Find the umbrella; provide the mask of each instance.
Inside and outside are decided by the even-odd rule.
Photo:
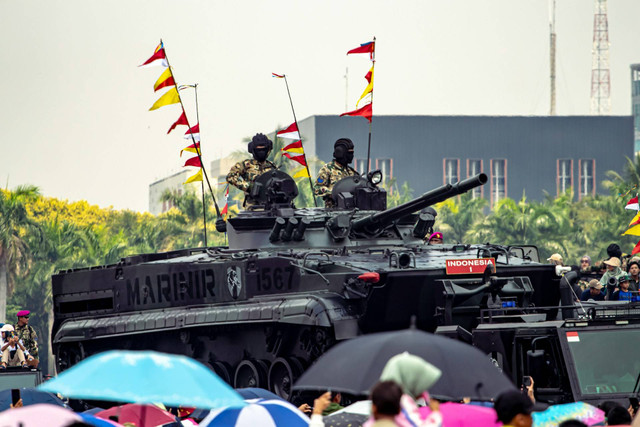
[[[422,358],[442,370],[442,376],[429,390],[432,396],[453,400],[459,400],[466,397],[476,400],[487,400],[496,396],[505,391],[516,389],[511,382],[490,360],[487,356],[477,349],[460,341],[414,329],[409,330],[368,334],[342,342],[331,348],[312,365],[298,380],[293,388],[299,390],[326,390],[339,391],[359,395],[366,395],[374,384],[378,381],[383,369],[390,358],[405,351]]]
[[[61,399],[52,393],[46,392],[31,388],[22,388],[20,391],[20,395],[23,402],[23,406],[29,406],[29,405],[45,403],[67,408],[67,405]],[[3,411],[11,407],[12,399],[12,394],[11,389],[8,389],[0,391],[0,411]]]
[[[467,404],[462,404],[449,402],[438,405],[441,413],[443,422],[443,427],[498,427],[502,424],[498,422],[496,412],[491,408]],[[344,416],[346,421],[351,421],[353,426],[361,425],[368,419],[371,412],[371,400],[357,402],[331,415],[324,418],[325,425],[328,427],[332,425],[336,427],[345,426],[349,424],[339,424],[340,420],[339,416]],[[427,407],[421,407],[419,411],[424,420],[429,414],[431,410]],[[364,417],[363,421],[355,416],[360,417]]]
[[[241,388],[236,390],[236,392],[241,395],[243,399],[258,399],[275,400],[280,399],[285,400],[270,391],[260,388]]]
[[[214,373],[202,364],[184,356],[172,355],[150,351],[129,351],[113,350],[91,356],[56,377],[38,386],[39,390],[54,392],[71,398],[115,401],[120,402],[147,403],[161,402],[173,406],[192,406],[203,408],[237,407],[245,405],[243,399]]]
[[[560,422],[571,419],[577,419],[588,425],[593,425],[604,422],[605,416],[604,412],[597,408],[584,402],[575,402],[573,403],[554,405],[541,412],[533,412],[533,427],[549,427],[558,425]]]
[[[447,402],[439,405],[439,410],[442,416],[443,422],[443,427],[498,427],[502,425],[497,419],[497,414],[493,408],[469,404],[463,404],[451,402]],[[423,407],[419,409],[422,416],[426,417],[430,412],[429,407]]]
[[[77,414],[70,410],[56,405],[46,404],[34,404],[25,407],[7,410],[0,413],[0,425],[4,427],[39,427],[45,425],[48,427],[63,427],[75,422],[84,422],[99,427],[112,427],[121,425],[102,420],[94,420],[91,415]]]
[[[200,426],[225,426],[247,427],[264,426],[274,426],[303,427],[309,425],[310,419],[291,404],[281,399],[273,400],[257,399],[247,400],[248,405],[243,408],[233,408],[214,410],[200,423]]]
[[[174,422],[178,419],[174,415],[154,405],[127,404],[121,406],[113,407],[95,414],[95,416],[104,419],[108,419],[112,416],[118,417],[118,422],[122,424],[129,422],[134,424],[139,427],[152,427],[163,424]]]

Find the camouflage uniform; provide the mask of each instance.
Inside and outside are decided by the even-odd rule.
[[[334,201],[331,197],[333,186],[342,179],[349,176],[359,175],[357,171],[349,166],[343,166],[335,160],[324,165],[320,170],[318,174],[316,183],[314,187],[314,194],[323,198],[325,203],[325,207],[330,208],[335,207]]]
[[[20,326],[17,323],[14,328],[16,334],[21,340],[28,353],[36,359],[38,359],[38,353],[37,334],[33,327],[28,325]]]
[[[267,160],[263,162],[260,162],[254,159],[247,159],[235,164],[230,170],[226,178],[227,182],[241,190],[245,193],[245,200],[243,206],[246,207],[255,204],[247,198],[251,185],[259,175],[271,170],[277,168],[275,164]]]

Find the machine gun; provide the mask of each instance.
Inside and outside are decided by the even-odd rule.
[[[352,232],[367,235],[374,235],[378,233],[391,225],[396,221],[419,210],[452,197],[466,192],[472,189],[485,184],[487,181],[487,175],[482,173],[454,184],[447,184],[432,190],[415,199],[395,207],[354,220],[351,225]],[[419,217],[413,232],[414,237],[424,237],[426,229],[433,225],[435,217],[433,210],[429,211],[425,210]]]

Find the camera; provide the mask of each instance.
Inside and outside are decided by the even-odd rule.
[[[610,277],[608,280],[607,284],[610,286],[617,286],[618,282],[618,279],[615,277]]]

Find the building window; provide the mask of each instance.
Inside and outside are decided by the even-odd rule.
[[[507,197],[507,163],[506,159],[491,159],[490,164],[491,183],[490,187],[491,191],[491,204],[492,206],[499,201]]]
[[[595,159],[579,159],[579,197],[581,200],[582,197],[595,195]]]
[[[557,189],[557,195],[563,194],[570,189],[573,190],[573,159],[557,159],[557,171],[556,175]]]
[[[389,182],[389,180],[393,178],[393,163],[392,159],[376,159],[376,169],[380,170],[382,174],[382,183],[383,185]]]
[[[359,174],[363,174],[367,172],[366,161],[366,159],[355,159],[354,164],[354,168]]]
[[[482,159],[467,159],[467,178],[478,175],[478,174],[482,173],[483,168]],[[483,186],[475,188],[471,190],[472,196],[473,199],[483,197]]]
[[[453,159],[449,158],[449,159],[445,158],[443,161],[443,184],[452,184],[458,182],[460,177],[459,172],[459,159]]]

